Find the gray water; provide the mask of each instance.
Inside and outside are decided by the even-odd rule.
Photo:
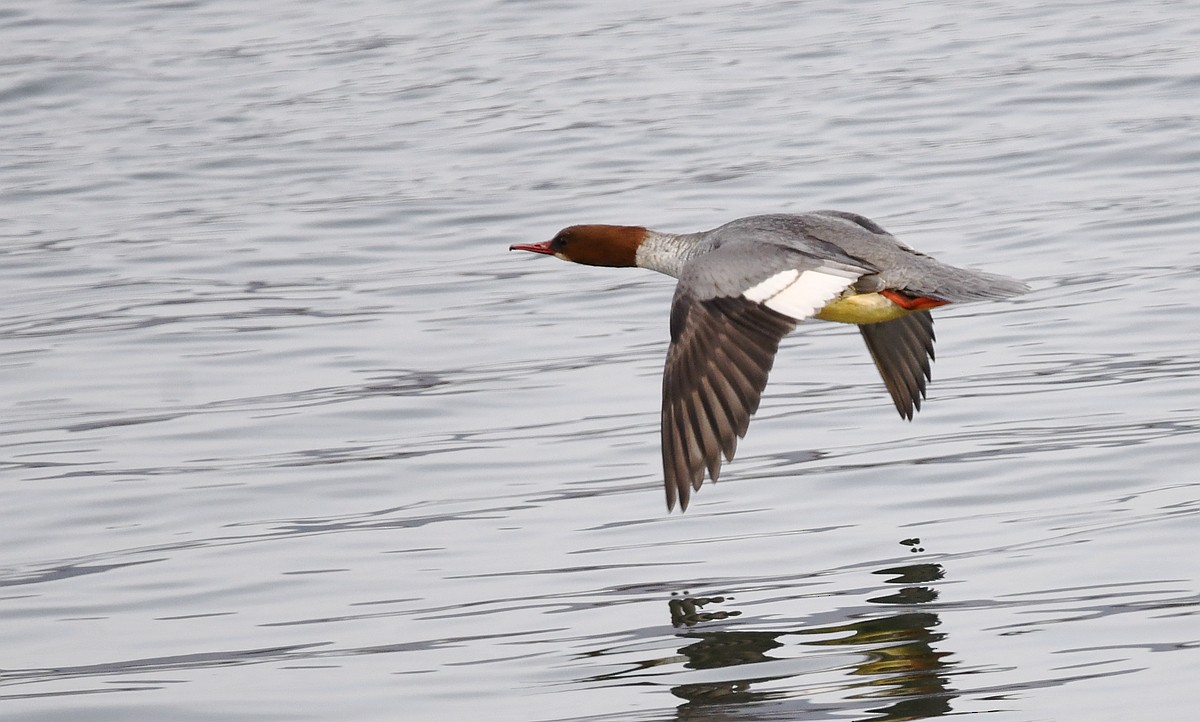
[[[955,713],[1001,720],[1194,719],[1200,674],[1200,338],[1195,290],[1200,266],[1200,15],[1195,3],[690,3],[684,11],[640,3],[417,2],[245,3],[24,2],[0,11],[0,430],[0,717],[6,720],[673,720],[920,719]],[[912,424],[899,420],[854,329],[815,321],[785,340],[760,412],[719,484],[704,486],[686,515],[665,514],[659,464],[658,399],[672,281],[647,271],[588,268],[505,250],[578,222],[637,223],[668,231],[701,230],[747,214],[822,208],[858,211],[941,260],[1020,277],[1035,290],[1016,300],[937,310],[939,346],[928,403]]]

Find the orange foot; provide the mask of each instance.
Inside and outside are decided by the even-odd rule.
[[[879,293],[903,308],[913,311],[925,310],[948,304],[950,301],[924,296],[914,296],[890,289],[881,291]]]

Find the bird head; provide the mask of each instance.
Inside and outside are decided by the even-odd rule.
[[[636,226],[591,225],[576,225],[562,229],[548,242],[510,245],[510,250],[519,250],[554,256],[564,260],[587,265],[613,267],[632,267],[637,265],[636,258],[638,248],[646,237],[646,228]]]

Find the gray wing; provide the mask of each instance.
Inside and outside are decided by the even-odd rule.
[[[901,416],[909,420],[913,418],[914,410],[919,410],[926,391],[926,382],[931,379],[931,362],[934,358],[934,342],[933,319],[930,311],[919,311],[893,320],[880,323],[859,325],[860,330],[868,349]]]
[[[739,438],[745,435],[750,418],[757,409],[780,341],[800,321],[812,315],[871,269],[811,255],[801,249],[728,238],[721,246],[685,265],[671,310],[671,340],[664,373],[662,425],[664,476],[669,510],[677,501],[686,510],[691,491],[700,489],[706,469],[714,482],[719,475],[722,456],[731,461]]]
[[[803,215],[809,234],[816,238],[832,243],[853,257],[882,269],[878,282],[880,287],[892,288],[953,302],[961,302],[1008,298],[1028,292],[1030,288],[1023,282],[1001,275],[953,266],[939,261],[910,247],[869,219],[853,213],[825,210]]]
[[[662,442],[664,474],[668,511],[677,503],[686,511],[692,489],[699,490],[706,468],[714,481],[718,479],[722,456],[732,461],[738,439],[746,434],[750,418],[756,411],[781,339],[797,325],[793,319],[742,297],[722,297],[699,301],[685,294],[677,294],[671,313],[671,338],[663,379]]]

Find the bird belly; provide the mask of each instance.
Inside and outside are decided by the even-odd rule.
[[[865,324],[885,322],[904,316],[912,312],[879,293],[863,293],[841,297],[826,304],[814,317],[829,321],[857,324]]]

